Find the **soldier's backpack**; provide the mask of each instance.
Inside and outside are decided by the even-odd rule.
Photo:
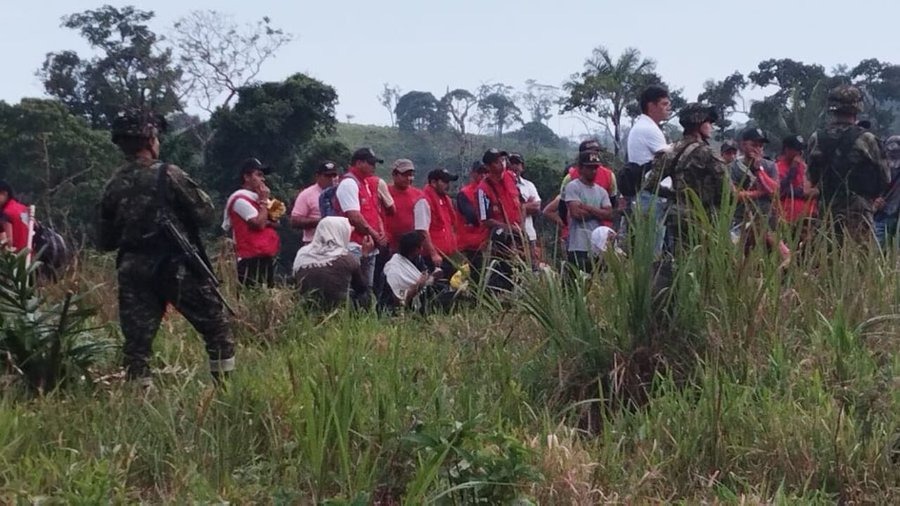
[[[845,190],[869,198],[874,198],[883,194],[888,189],[887,182],[881,176],[880,168],[873,166],[864,159],[859,156],[854,147],[859,137],[867,131],[859,126],[853,125],[846,129],[838,136],[828,135],[826,130],[817,132],[817,138],[821,153],[817,158],[823,167],[821,173],[823,193],[828,197],[844,194]]]

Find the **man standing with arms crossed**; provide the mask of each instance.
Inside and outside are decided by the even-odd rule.
[[[361,271],[369,289],[374,285],[375,263],[378,250],[363,256],[362,247],[364,243],[371,241],[380,248],[387,247],[387,242],[378,206],[378,197],[366,180],[375,174],[375,165],[385,162],[377,157],[370,147],[356,149],[351,158],[351,164],[346,173],[341,179],[336,190],[335,195],[341,214],[349,220],[353,228],[349,250],[360,257]]]

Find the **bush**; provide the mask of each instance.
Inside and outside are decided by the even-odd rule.
[[[68,292],[61,302],[50,302],[33,284],[40,263],[35,261],[29,264],[26,251],[15,254],[3,251],[0,255],[0,352],[7,367],[22,378],[31,389],[41,392],[51,391],[65,383],[83,377],[90,380],[89,368],[101,358],[110,347],[109,343],[97,340],[85,324],[94,313],[93,309],[78,305],[82,297]]]

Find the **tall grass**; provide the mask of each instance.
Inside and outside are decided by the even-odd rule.
[[[543,504],[645,503],[649,502],[794,503],[846,502],[888,504],[900,502],[900,409],[898,348],[900,277],[897,255],[835,248],[825,236],[814,237],[786,270],[777,255],[760,245],[745,254],[731,242],[725,218],[707,215],[691,233],[696,241],[672,264],[671,279],[660,280],[651,250],[632,249],[628,258],[608,257],[606,269],[585,282],[562,283],[556,276],[523,274],[516,291],[451,315],[386,317],[340,310],[325,314],[310,311],[286,288],[239,294],[226,276],[227,294],[237,303],[238,371],[226,390],[209,384],[201,341],[178,315],[168,315],[156,344],[157,390],[145,393],[106,375],[117,370],[115,358],[97,368],[98,385],[37,398],[9,386],[0,393],[0,498],[3,502],[51,500],[60,503],[213,502],[303,504],[494,504],[526,499]],[[65,286],[87,286],[103,280],[108,288],[90,295],[101,309],[98,325],[116,314],[109,258],[85,258]]]

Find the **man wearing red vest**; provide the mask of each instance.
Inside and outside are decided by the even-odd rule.
[[[8,242],[16,252],[23,250],[28,246],[28,241],[30,216],[28,207],[19,202],[15,199],[12,187],[5,181],[0,181],[0,208],[7,221],[11,224],[12,232],[12,237],[7,237]]]
[[[359,256],[364,280],[370,289],[374,283],[374,268],[378,250],[366,255],[362,255],[362,245],[372,241],[380,248],[387,247],[387,240],[378,206],[379,202],[377,192],[367,183],[367,179],[374,175],[376,165],[385,162],[377,157],[370,147],[356,149],[351,158],[351,164],[346,173],[341,179],[336,191],[337,208],[353,227],[350,240],[349,250]]]
[[[227,202],[222,226],[225,231],[232,230],[237,260],[238,281],[245,286],[254,286],[261,284],[270,287],[274,285],[274,275],[275,259],[280,248],[280,239],[275,228],[278,224],[269,218],[268,206],[269,200],[269,190],[265,183],[265,175],[270,172],[270,168],[265,166],[257,158],[249,158],[241,164],[240,174],[242,187],[230,196]]]
[[[415,229],[425,232],[425,246],[426,260],[431,262],[430,268],[440,268],[446,277],[452,276],[454,270],[453,265],[449,258],[457,254],[459,250],[457,241],[455,212],[452,201],[447,193],[451,182],[458,180],[458,176],[450,173],[443,169],[437,169],[429,172],[426,185],[424,189],[425,213],[416,215]]]
[[[478,189],[479,215],[482,225],[489,230],[501,230],[514,234],[520,234],[522,230],[523,217],[522,202],[519,191],[516,185],[515,175],[506,170],[506,164],[507,152],[491,148],[483,155],[482,162],[487,166],[488,172],[479,185]]]
[[[487,167],[480,160],[474,162],[471,168],[469,183],[460,189],[456,197],[457,242],[460,250],[466,258],[472,269],[473,279],[477,284],[477,271],[480,267],[483,259],[481,252],[487,239],[487,232],[481,225],[479,214],[478,195],[478,188],[487,171]]]
[[[388,191],[394,202],[394,209],[393,214],[385,218],[385,228],[391,254],[399,252],[399,240],[402,235],[415,230],[415,220],[416,212],[420,213],[425,205],[423,192],[412,186],[415,176],[415,168],[413,162],[408,159],[398,159],[392,163],[392,174],[393,184],[388,186]]]

